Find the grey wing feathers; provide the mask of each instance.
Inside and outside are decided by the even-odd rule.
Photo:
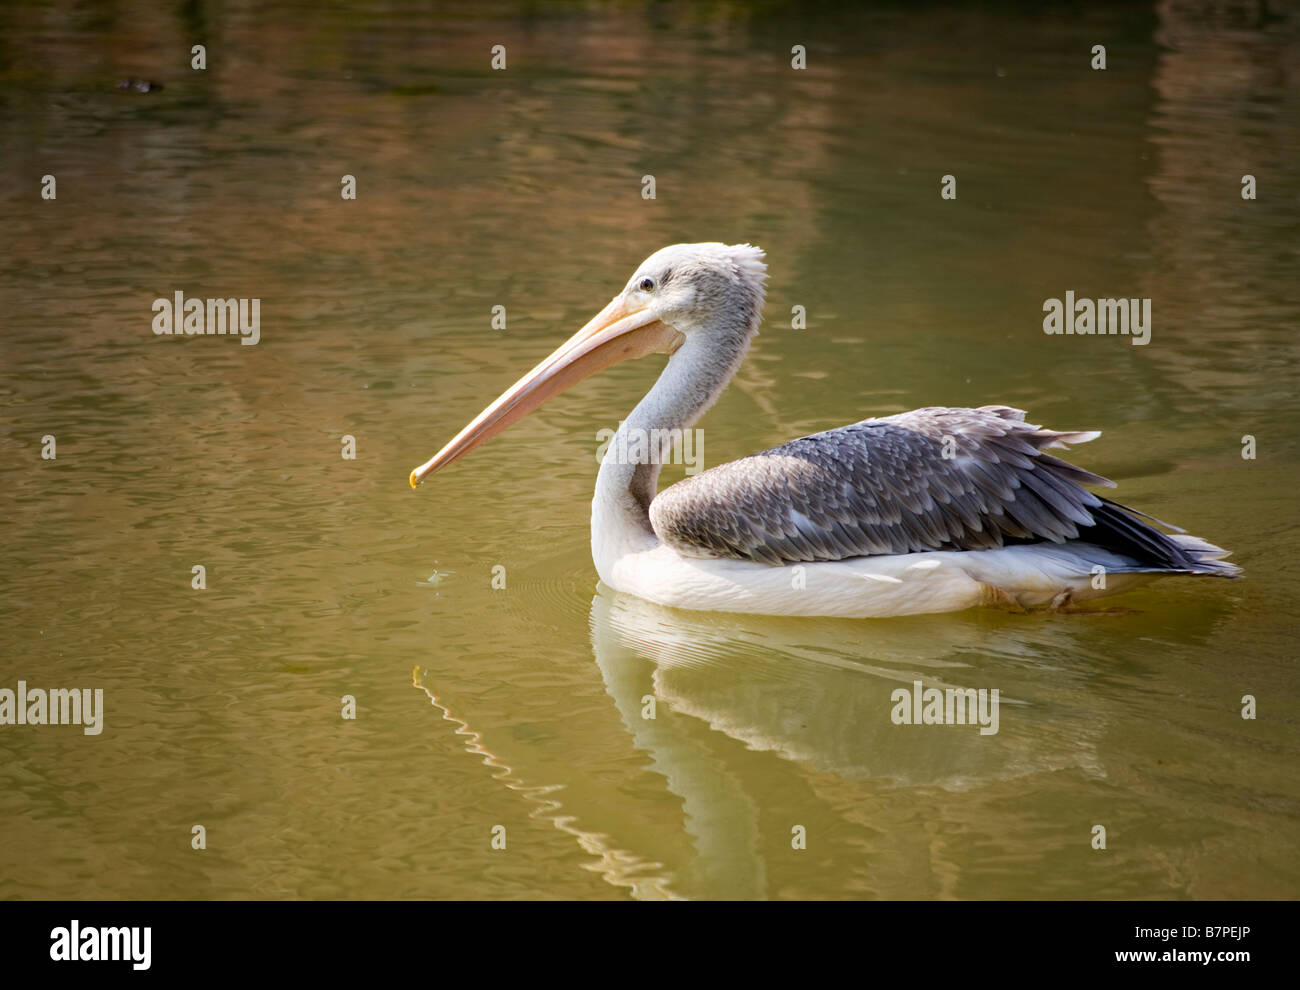
[[[1027,540],[1063,541],[1076,538],[1080,527],[1093,525],[1091,510],[1103,503],[1081,485],[1114,485],[1110,481],[1042,451],[1093,439],[1098,433],[1048,431],[1023,422],[1024,413],[1001,405],[972,409],[932,407],[862,422],[803,438],[702,472],[662,491],[650,506],[651,523],[659,538],[685,556],[742,558],[775,564],[943,549],[984,549]]]

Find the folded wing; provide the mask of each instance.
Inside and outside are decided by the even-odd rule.
[[[650,504],[651,524],[661,540],[687,557],[736,557],[774,564],[937,550],[997,548],[1014,542],[1077,540],[1081,528],[1096,527],[1093,510],[1109,503],[1081,487],[1086,484],[1113,486],[1112,482],[1042,451],[1096,438],[1097,432],[1057,432],[1024,423],[1024,412],[1000,405],[974,409],[933,407],[865,421],[799,439],[711,469],[665,489]]]

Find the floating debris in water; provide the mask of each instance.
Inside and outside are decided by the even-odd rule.
[[[164,88],[163,84],[148,80],[140,79],[133,77],[127,77],[116,82],[116,89],[145,93],[161,90]]]
[[[428,587],[434,587],[444,582],[453,572],[436,570],[424,581],[417,582],[417,586]]]

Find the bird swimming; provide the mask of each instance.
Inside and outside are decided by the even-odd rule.
[[[703,471],[656,493],[660,466],[668,460],[673,437],[690,428],[716,400],[741,365],[760,322],[767,276],[763,250],[748,244],[695,243],[666,246],[645,260],[614,299],[578,332],[495,400],[428,461],[410,472],[410,486],[481,445],[579,381],[617,362],[656,353],[668,354],[667,365],[652,388],[621,424],[600,465],[592,506],[591,543],[596,570],[605,585],[670,607],[779,615],[869,617],[952,611],[979,605],[1061,608],[1165,575],[1237,576],[1241,569],[1223,560],[1228,552],[1198,537],[1156,529],[1159,520],[1094,494],[1084,486],[1114,486],[1113,482],[1045,452],[1096,439],[1097,431],[1055,431],[1028,424],[1023,411],[995,404],[974,408],[927,407],[821,432]],[[652,444],[620,444],[620,434],[634,432]]]

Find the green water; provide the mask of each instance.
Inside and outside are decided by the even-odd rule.
[[[103,689],[104,727],[0,725],[0,896],[12,898],[1295,897],[1300,890],[1296,659],[1300,182],[1300,18],[1127,6],[800,10],[800,6],[468,4],[429,13],[244,3],[126,7],[23,3],[0,7],[0,489],[4,494],[0,685]],[[925,405],[1013,404],[1054,429],[1102,429],[1102,438],[1067,455],[1120,483],[1118,497],[1233,550],[1244,581],[1159,581],[1096,615],[1017,615],[987,611],[891,620],[787,620],[669,611],[597,587],[587,530],[598,430],[616,425],[659,371],[654,358],[596,377],[412,493],[405,479],[489,400],[605,304],[646,254],[678,240],[752,241],[766,248],[772,276],[763,331],[735,383],[703,421],[707,465],[823,428]],[[174,295],[260,298],[261,341],[154,336],[151,303]],[[914,681],[1001,691],[1000,730],[892,724],[890,694]],[[1065,294],[1152,299],[1152,341],[1043,334],[1043,301]],[[164,83],[150,94],[115,89],[125,76]],[[189,68],[196,42],[207,44],[207,70]],[[1094,43],[1107,46],[1106,70],[1089,68]],[[357,200],[340,198],[342,175],[356,176]],[[956,176],[957,199],[940,198],[942,175]]]

